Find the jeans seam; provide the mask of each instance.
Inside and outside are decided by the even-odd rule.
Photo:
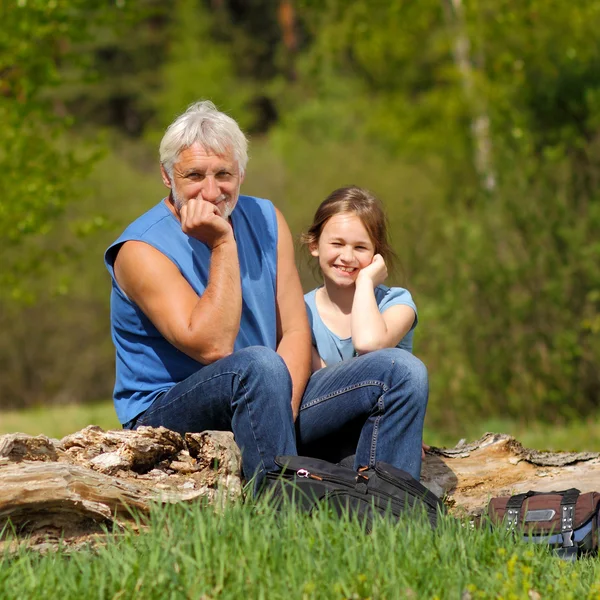
[[[300,410],[301,411],[316,405],[320,403],[353,390],[374,385],[380,386],[383,390],[383,394],[389,390],[386,384],[378,380],[367,380],[335,391],[321,397],[316,398],[304,405],[301,405]]]
[[[172,404],[186,395],[194,391],[197,387],[224,375],[232,375],[240,377],[238,373],[234,372],[222,372],[215,375],[207,379],[198,382],[192,387],[180,394],[171,399],[167,404],[164,404],[151,411],[151,406],[148,410],[141,414],[136,423],[136,425],[144,425],[139,421],[144,419],[145,416],[150,417],[160,410],[162,410],[172,405]],[[168,391],[165,393],[169,393]]]
[[[249,408],[249,404],[247,400],[247,391],[241,376],[238,374],[236,374],[239,380],[239,383],[243,390],[243,394],[244,406],[247,411],[250,428],[260,459],[260,465],[262,471],[266,471],[263,455],[262,449],[261,449],[255,434],[255,429],[252,417],[252,414]],[[254,477],[257,473],[248,474],[248,478]]]
[[[377,404],[381,413],[376,417],[373,427],[373,432],[372,436],[370,453],[369,462],[369,466],[372,467],[375,465],[376,453],[378,437],[379,423],[385,409],[382,395],[378,399]]]

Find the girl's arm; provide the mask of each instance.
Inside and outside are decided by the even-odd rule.
[[[325,367],[326,365],[325,363],[318,353],[317,349],[313,345],[312,347],[311,370],[313,373],[318,370]]]
[[[380,255],[375,255],[372,264],[362,269],[357,278],[351,314],[351,329],[353,346],[358,354],[363,354],[380,349],[395,347],[412,328],[416,316],[414,311],[410,306],[402,305],[395,305],[380,313],[374,291],[375,287],[383,282],[387,276],[387,268],[383,259]]]

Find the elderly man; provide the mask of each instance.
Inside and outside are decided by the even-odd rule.
[[[132,223],[108,249],[104,258],[112,279],[111,312],[112,333],[117,352],[114,399],[117,414],[124,427],[163,426],[181,433],[212,429],[232,431],[242,452],[244,476],[261,480],[266,472],[276,469],[275,456],[297,454],[294,424],[302,405],[302,416],[295,422],[300,437],[314,454],[327,454],[335,437],[350,435],[350,447],[357,450],[356,464],[369,464],[383,459],[418,476],[423,418],[427,399],[426,372],[416,358],[409,366],[395,364],[393,356],[375,353],[315,373],[310,380],[311,337],[298,273],[295,266],[292,235],[281,213],[267,200],[239,194],[247,162],[247,141],[236,122],[207,102],[198,102],[177,118],[166,131],[160,146],[161,173],[170,195]]]

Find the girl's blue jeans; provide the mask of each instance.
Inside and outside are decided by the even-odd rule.
[[[291,408],[292,383],[286,365],[277,353],[265,347],[251,347],[236,352],[203,368],[156,399],[148,409],[125,426],[132,429],[144,425],[163,426],[180,433],[219,430],[233,431],[236,442],[241,449],[244,475],[248,479],[255,475],[257,486],[267,471],[276,470],[275,456],[301,454],[323,458],[336,462],[355,453],[355,466],[371,465],[381,460],[405,470],[418,479],[420,474],[422,431],[428,396],[428,377],[424,364],[409,352],[395,348],[377,351],[320,370],[313,374],[307,385],[296,422],[294,426]]]

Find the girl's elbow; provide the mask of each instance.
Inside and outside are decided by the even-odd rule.
[[[386,347],[385,345],[374,339],[368,339],[366,340],[361,340],[358,342],[354,343],[354,348],[357,354],[360,355],[367,354],[367,353],[382,349]]]

